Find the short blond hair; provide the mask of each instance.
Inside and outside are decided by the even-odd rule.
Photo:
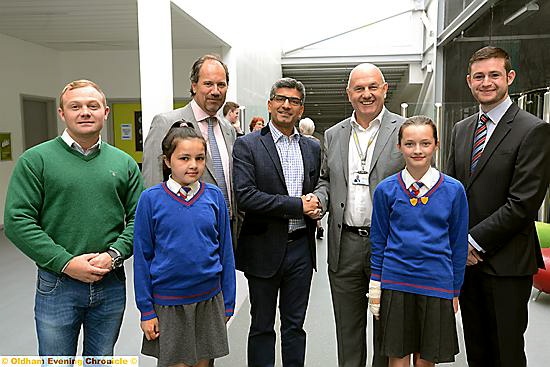
[[[80,79],[81,80],[76,80],[69,83],[64,87],[60,95],[59,100],[59,107],[63,110],[63,97],[67,92],[71,90],[85,87],[90,86],[97,90],[101,94],[104,107],[106,106],[106,97],[104,93],[98,85],[90,80]]]

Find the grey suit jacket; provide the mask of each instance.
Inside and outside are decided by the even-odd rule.
[[[190,103],[185,107],[168,112],[156,115],[153,119],[150,130],[145,140],[144,145],[142,172],[146,186],[152,186],[163,181],[163,176],[162,169],[163,165],[162,150],[161,144],[164,137],[174,122],[183,119],[193,124],[198,134],[202,136],[198,123],[195,118]],[[226,147],[230,161],[231,161],[233,145],[236,138],[236,133],[234,128],[218,116]],[[208,153],[206,168],[201,180],[218,186],[215,177],[212,162],[209,151]],[[232,176],[232,164],[230,164],[230,179]],[[232,192],[232,203],[236,203]]]
[[[325,133],[323,155],[320,180],[314,192],[320,201],[324,212],[329,211],[328,226],[328,263],[330,271],[337,271],[340,251],[340,242],[345,206],[347,202],[349,169],[348,164],[348,154],[351,135],[351,123],[349,117],[329,129]],[[401,153],[397,147],[398,129],[405,119],[400,116],[386,110],[382,117],[380,129],[375,145],[371,162],[369,180],[371,199],[378,182],[404,168],[405,163]]]

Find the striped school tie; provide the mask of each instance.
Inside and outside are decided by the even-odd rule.
[[[208,125],[208,140],[210,152],[214,169],[214,173],[216,181],[218,186],[221,190],[223,195],[226,202],[227,207],[229,208],[229,200],[227,186],[225,179],[225,176],[223,168],[223,164],[214,132],[213,125],[217,120],[215,117],[210,117],[207,119]]]
[[[420,188],[424,186],[422,182],[419,181],[412,183],[409,189],[409,190],[413,196],[418,197],[420,192]]]
[[[471,165],[471,174],[474,172],[477,165],[482,154],[484,147],[486,139],[487,133],[487,122],[491,120],[489,118],[486,114],[482,114],[478,123],[474,136],[474,140],[472,152]]]
[[[191,190],[191,187],[187,186],[182,186],[179,193],[180,193],[180,197],[183,197],[185,199],[187,198],[188,194]]]

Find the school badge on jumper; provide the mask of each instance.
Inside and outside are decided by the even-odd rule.
[[[412,206],[416,206],[418,203],[418,198],[414,197],[412,198],[409,199],[409,200]],[[420,200],[421,203],[425,205],[426,205],[429,200],[429,197],[421,197]]]

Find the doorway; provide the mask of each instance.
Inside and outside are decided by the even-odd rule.
[[[58,136],[56,113],[56,100],[51,98],[25,95],[21,95],[22,120],[23,128],[23,142],[25,150]]]

